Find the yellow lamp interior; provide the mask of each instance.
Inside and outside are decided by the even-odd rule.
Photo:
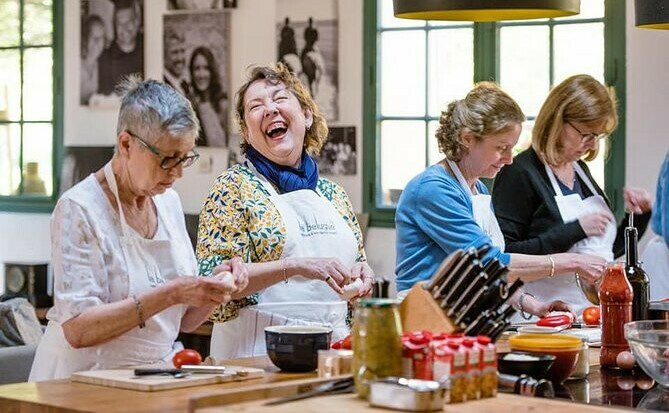
[[[401,18],[424,20],[441,20],[464,21],[486,22],[506,20],[521,20],[547,18],[554,18],[570,16],[578,14],[574,11],[550,9],[471,9],[469,10],[443,10],[425,11],[409,12],[397,14],[396,17]]]

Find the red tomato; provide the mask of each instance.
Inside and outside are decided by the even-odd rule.
[[[333,343],[331,346],[332,349],[346,349],[350,350],[352,348],[351,343],[351,335],[349,335],[343,339]]]
[[[586,325],[600,325],[600,308],[597,306],[592,306],[587,308],[583,312],[583,320]]]
[[[202,363],[202,358],[200,354],[195,350],[189,349],[185,349],[180,351],[175,354],[172,360],[174,365],[178,369],[185,365],[198,365]]]
[[[352,349],[351,336],[352,335],[348,335],[344,340],[343,338],[342,348],[345,349],[351,350]]]

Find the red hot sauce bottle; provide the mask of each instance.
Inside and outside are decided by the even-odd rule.
[[[621,351],[630,350],[624,335],[624,324],[632,320],[632,312],[633,292],[625,273],[624,263],[615,263],[609,265],[605,271],[598,295],[600,300],[602,329],[602,344],[600,356],[600,366],[605,367],[617,367],[616,358]]]

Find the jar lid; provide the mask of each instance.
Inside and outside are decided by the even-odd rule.
[[[364,308],[374,308],[393,307],[398,305],[399,301],[394,299],[380,298],[365,298],[358,301],[358,305]]]
[[[581,349],[582,343],[581,338],[569,335],[559,334],[548,335],[544,334],[520,334],[509,338],[509,343],[512,350],[529,351],[562,350],[577,350]]]

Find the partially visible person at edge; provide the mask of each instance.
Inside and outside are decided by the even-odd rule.
[[[247,161],[230,168],[217,178],[201,211],[197,250],[200,274],[206,276],[217,270],[219,263],[236,256],[242,257],[248,266],[249,286],[233,295],[234,301],[214,312],[212,319],[215,323],[211,341],[212,356],[222,358],[257,356],[265,354],[264,328],[273,325],[327,325],[333,329],[332,340],[339,340],[349,334],[347,301],[341,297],[344,286],[361,278],[356,297],[370,293],[374,275],[366,261],[361,230],[346,192],[341,186],[319,175],[313,156],[318,154],[329,134],[326,121],[305,86],[281,63],[274,67],[253,67],[247,80],[237,92],[235,110],[243,140],[242,149]]]
[[[37,348],[29,380],[34,381],[66,378],[78,371],[108,369],[168,361],[179,348],[175,341],[180,331],[189,332],[195,330],[219,304],[228,302],[232,293],[245,288],[248,280],[243,263],[238,257],[224,263],[236,279],[226,279],[222,273],[210,278],[196,277],[196,261],[185,226],[184,216],[179,197],[171,186],[198,157],[194,150],[199,124],[190,103],[172,88],[159,82],[130,79],[121,86],[124,92],[118,117],[116,147],[113,157],[104,167],[64,193],[57,203],[51,219],[52,261],[54,276],[54,305],[47,314],[48,324]]]
[[[417,282],[429,279],[448,255],[459,249],[478,248],[487,245],[491,247],[482,260],[484,264],[494,257],[509,268],[508,281],[519,279],[527,282],[577,270],[590,280],[599,279],[606,262],[599,257],[579,254],[557,254],[550,256],[539,256],[505,252],[504,238],[494,214],[487,188],[479,178],[494,178],[502,167],[512,163],[512,149],[518,141],[524,116],[517,103],[493,83],[483,82],[476,85],[464,99],[453,101],[441,115],[436,135],[440,150],[446,156],[443,160],[430,167],[409,182],[402,193],[396,211],[397,286],[401,296]],[[554,310],[570,310],[568,303],[549,298],[540,301],[520,290],[510,301],[522,312],[542,316]]]
[[[644,269],[648,274],[650,281],[650,296],[651,300],[660,300],[669,298],[669,152],[667,152],[658,178],[656,193],[656,200],[652,215],[651,224],[652,229],[656,236],[652,238],[646,247],[641,257]]]
[[[507,251],[541,255],[570,252],[596,255],[609,262],[625,253],[624,227],[628,225],[628,215],[617,226],[608,199],[593,177],[585,161],[591,161],[597,156],[601,142],[615,130],[617,123],[616,103],[614,97],[604,85],[589,75],[575,75],[563,81],[550,92],[537,117],[532,133],[532,146],[518,155],[512,164],[503,168],[495,180],[492,194],[494,209],[507,245]],[[568,271],[565,276],[539,280],[526,286],[526,291],[542,299],[557,298],[570,302],[579,314],[591,304],[578,287],[573,271]],[[652,198],[644,189],[625,188],[623,194],[626,209],[635,214],[634,221],[641,237],[647,227],[650,217]]]

